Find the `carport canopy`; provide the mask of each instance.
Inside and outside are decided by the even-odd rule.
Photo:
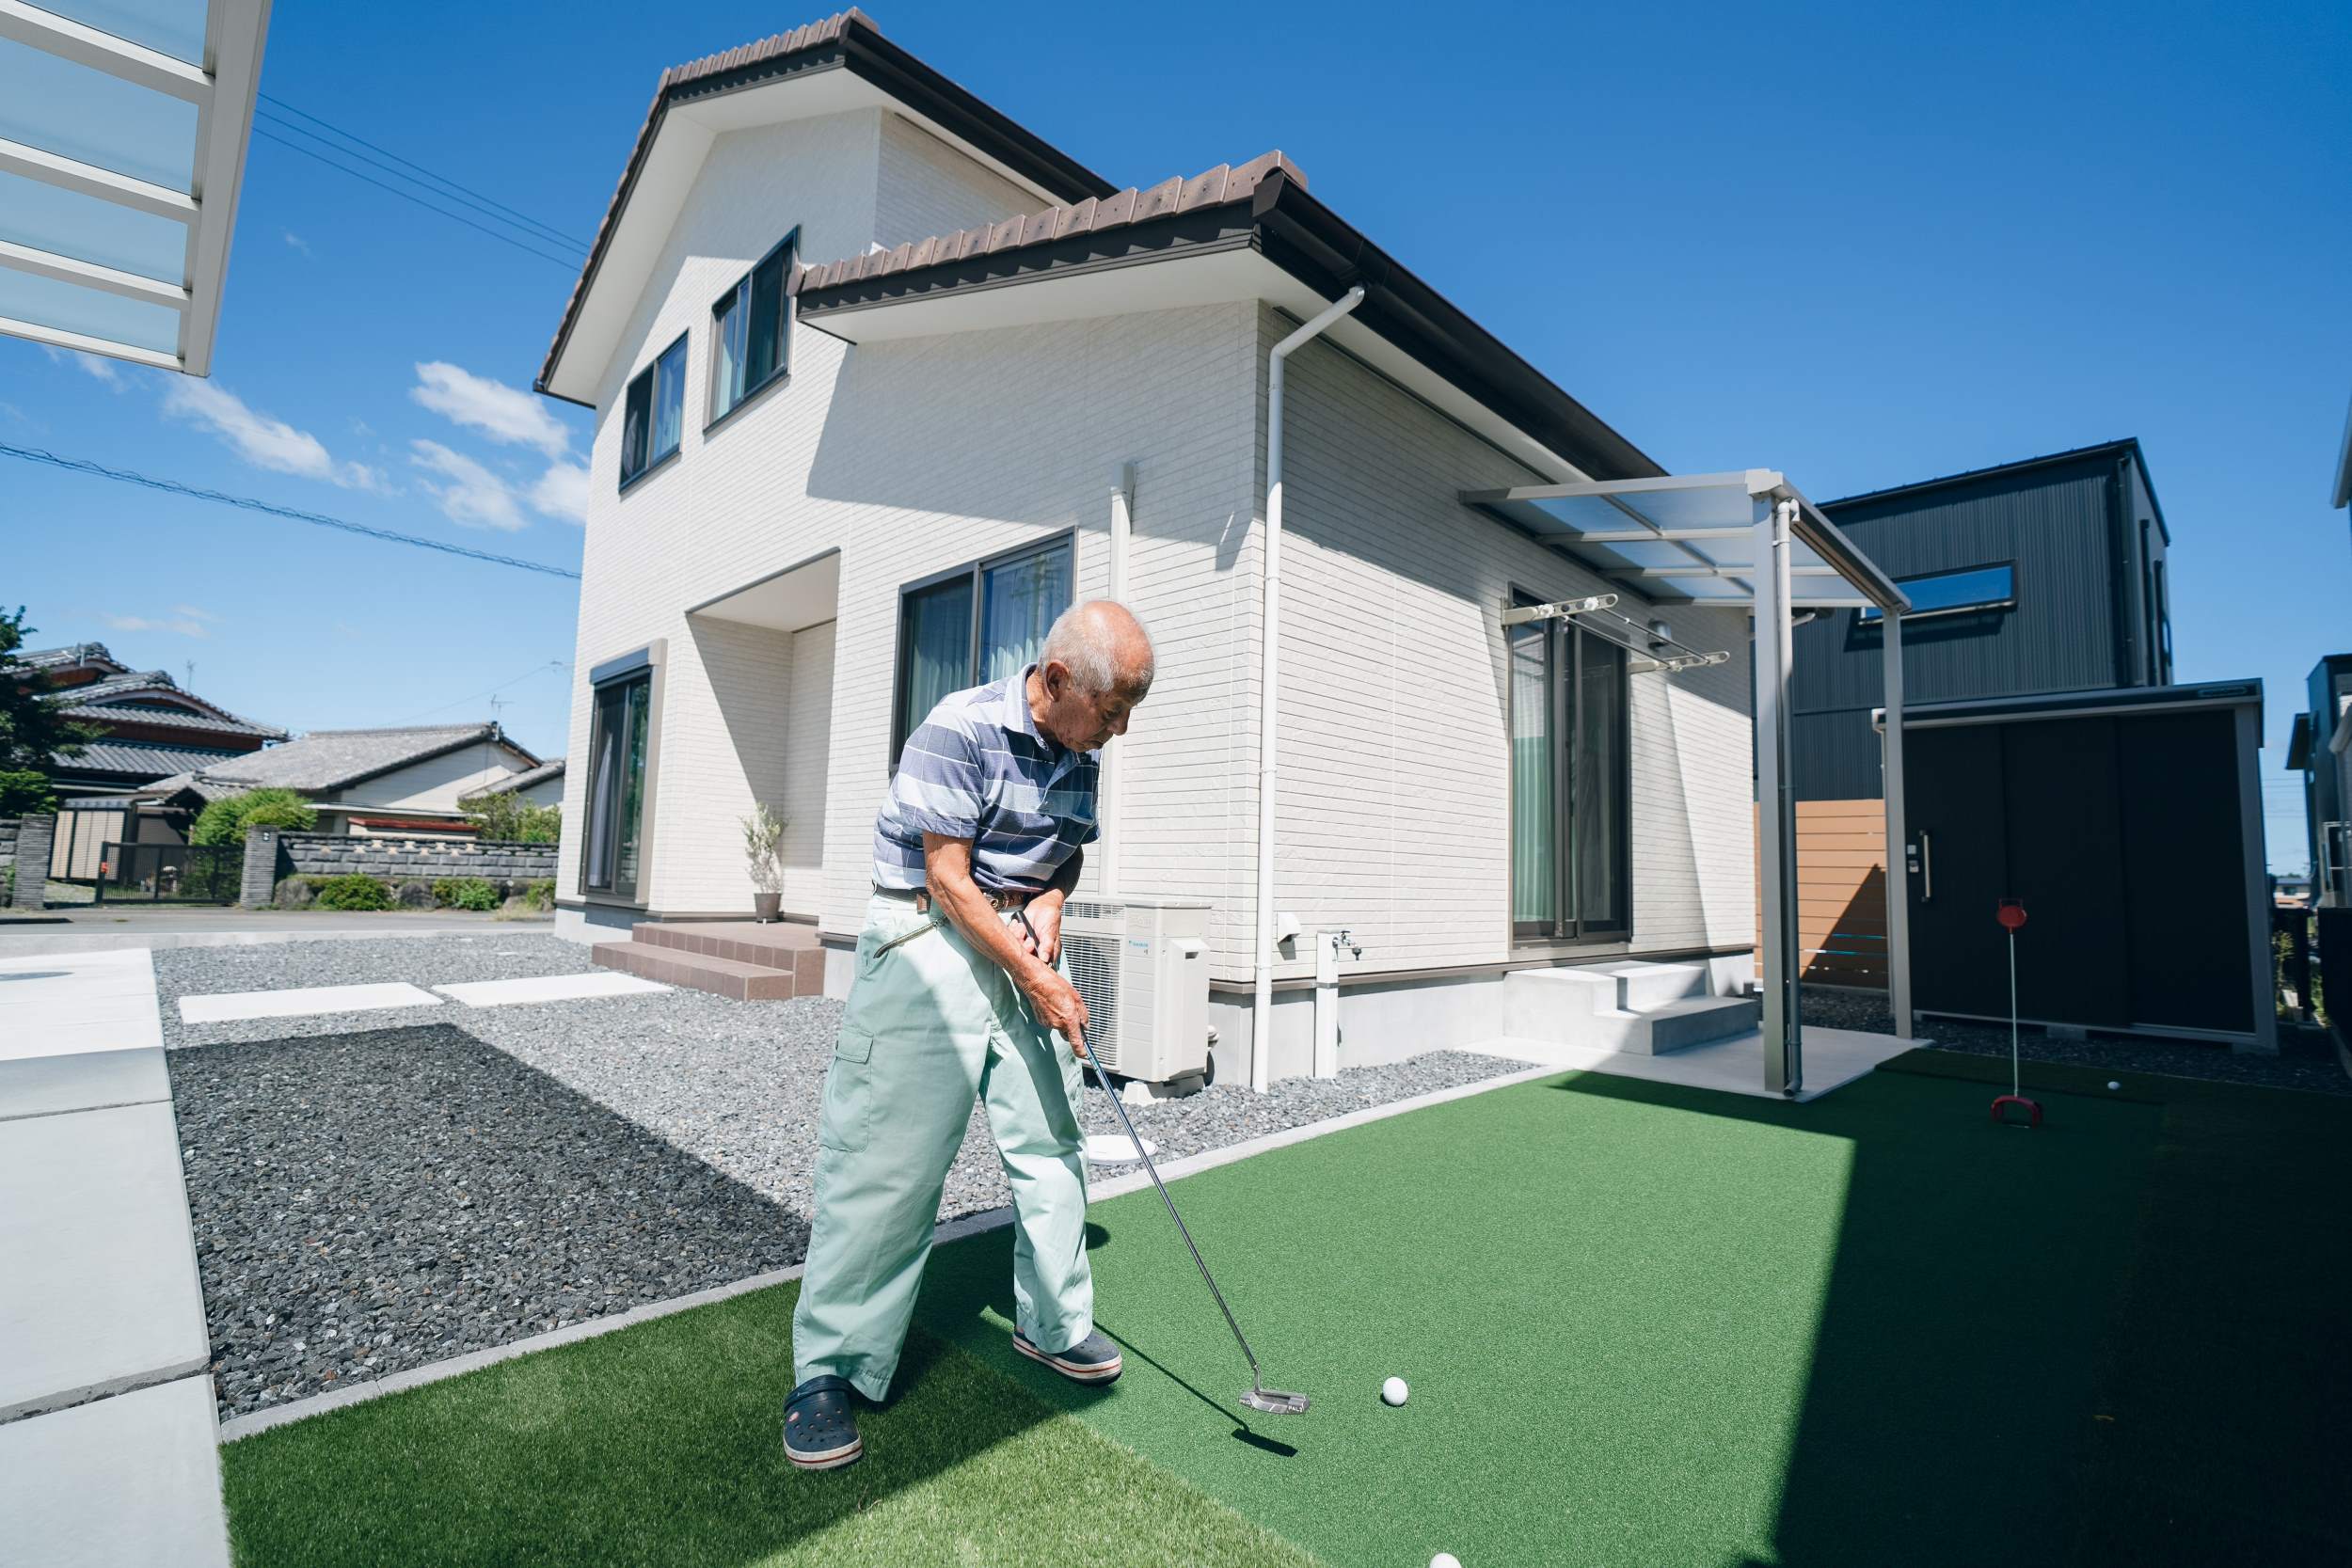
[[[1644,606],[1743,608],[1753,612],[1760,879],[1765,891],[1756,967],[1762,989],[1765,1087],[1793,1097],[1803,1089],[1794,813],[1788,718],[1792,622],[1796,610],[1875,608],[1883,612],[1887,723],[1884,760],[1886,840],[1891,858],[1903,853],[1901,614],[1912,607],[1900,588],[1776,470],[1747,469],[1727,472],[1463,491],[1460,499],[1565,555]],[[1901,877],[1889,874],[1887,898],[1889,1003],[1899,1036],[1911,1037],[1907,895]],[[1613,594],[1602,594],[1538,610],[1624,622]]]

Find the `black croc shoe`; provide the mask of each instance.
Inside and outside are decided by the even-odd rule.
[[[793,1390],[787,1403],[783,1440],[788,1458],[796,1467],[810,1470],[829,1469],[851,1465],[863,1455],[862,1443],[850,1414],[851,1384],[837,1375],[822,1375],[807,1381]]]
[[[1047,1365],[1076,1382],[1094,1384],[1108,1383],[1121,1374],[1123,1360],[1112,1342],[1099,1331],[1091,1332],[1079,1345],[1058,1353],[1044,1352],[1016,1330],[1013,1340],[1017,1352]]]

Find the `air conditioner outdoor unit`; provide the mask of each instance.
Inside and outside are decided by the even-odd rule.
[[[1162,1083],[1206,1070],[1209,1055],[1207,927],[1210,906],[1207,901],[1128,895],[1116,899],[1068,898],[1062,925],[1062,967],[1088,1007],[1088,1050],[1102,1068],[1121,1077]]]

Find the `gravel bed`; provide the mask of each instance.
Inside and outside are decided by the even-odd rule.
[[[2227,1045],[2094,1034],[2079,1041],[2053,1037],[2030,1024],[2019,1031],[2018,1049],[2021,1059],[2164,1074],[2352,1096],[2352,1083],[2331,1050],[2298,1050],[2281,1026],[2282,1052],[2276,1057],[2233,1052]],[[1891,1034],[1894,1024],[1883,993],[1808,987],[1801,990],[1804,1020],[1813,1025]],[[1921,1021],[1916,1032],[1936,1049],[2006,1057],[2011,1048],[2009,1025],[1934,1018]]]
[[[804,1254],[818,1104],[840,1007],[821,998],[745,1006],[693,990],[487,1008],[454,1006],[186,1026],[177,1020],[182,994],[405,980],[420,985],[589,970],[586,948],[548,935],[491,935],[161,950],[154,958],[224,1418],[797,1262]],[[1163,1161],[1525,1068],[1517,1061],[1444,1051],[1323,1081],[1287,1080],[1263,1097],[1232,1085],[1130,1110]],[[940,1203],[942,1220],[1005,1206],[1010,1194],[977,1109]],[[1119,1130],[1099,1090],[1089,1090],[1081,1116],[1089,1132]]]

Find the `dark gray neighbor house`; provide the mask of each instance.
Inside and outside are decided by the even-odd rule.
[[[2172,674],[2167,527],[2137,440],[2127,438],[1825,502],[1821,512],[1899,582],[1916,608],[1902,620],[1906,702],[1924,704],[2170,685]],[[1872,715],[1883,702],[1883,628],[1875,610],[1828,610],[1795,633],[1792,730],[1797,798],[1805,801],[1882,798],[1881,744]]]

